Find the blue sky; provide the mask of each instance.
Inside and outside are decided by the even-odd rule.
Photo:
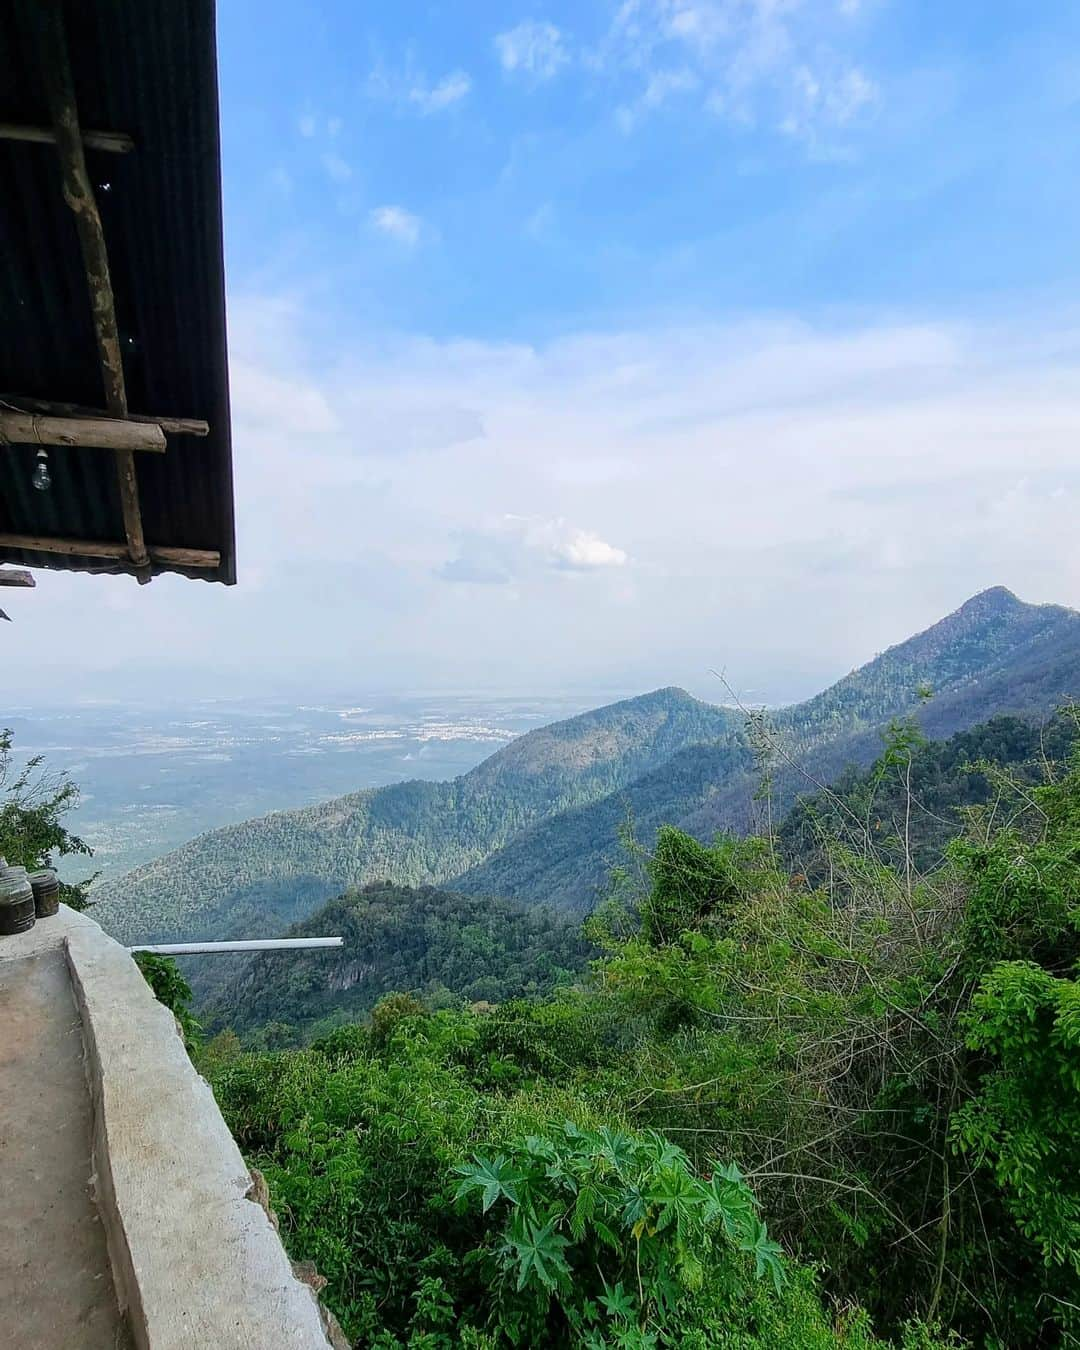
[[[387,325],[439,335],[536,340],[574,326],[623,322],[646,313],[836,309],[993,304],[1054,287],[1074,271],[1080,81],[1080,11],[1067,5],[876,0],[656,0],[547,6],[318,4],[305,7],[229,0],[221,6],[222,98],[231,277],[237,288],[304,288],[350,327]],[[399,211],[381,231],[373,211]]]
[[[165,579],[141,590],[123,579],[43,578],[51,602],[19,618],[45,635],[61,622],[88,653],[85,681],[154,677],[175,688],[629,688],[676,682],[717,694],[709,669],[720,666],[749,697],[784,699],[807,693],[993,584],[1008,584],[1028,599],[1080,605],[1080,343],[1077,224],[1080,204],[1080,8],[1002,0],[580,0],[576,5],[219,2],[219,35],[225,219],[241,585],[231,591]]]

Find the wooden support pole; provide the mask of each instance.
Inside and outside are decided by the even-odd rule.
[[[28,12],[40,35],[40,61],[61,171],[64,198],[74,215],[90,294],[90,301],[108,412],[115,417],[126,418],[127,401],[120,342],[103,227],[86,165],[60,0],[23,0],[23,11]],[[144,540],[134,456],[130,449],[114,450],[121,507],[128,548],[140,585],[151,580],[150,560]]]
[[[162,452],[166,450],[166,436],[160,425],[127,419],[103,418],[56,417],[39,414],[0,410],[0,443],[93,447],[116,450]]]
[[[84,129],[81,133],[83,145],[89,149],[125,154],[134,150],[134,140],[127,133]],[[54,128],[31,126],[0,122],[0,140],[9,140],[52,145],[56,143],[56,134]]]
[[[0,587],[13,587],[32,588],[36,586],[36,581],[31,572],[24,569],[16,569],[0,568]]]
[[[55,538],[5,533],[0,533],[0,548],[69,556],[95,557],[113,559],[128,559],[129,551],[126,543],[118,542]],[[220,566],[220,552],[216,550],[203,550],[180,547],[151,545],[148,549],[148,557],[152,561],[175,566],[214,569]]]
[[[106,411],[78,404],[29,398],[21,395],[7,394],[0,396],[0,408],[5,406],[13,411],[29,411],[60,417],[106,418],[110,415]],[[130,422],[149,423],[158,426],[167,434],[179,434],[206,437],[209,433],[209,423],[202,419],[182,418],[133,413],[129,411],[126,420]]]

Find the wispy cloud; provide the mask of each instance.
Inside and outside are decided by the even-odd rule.
[[[830,138],[875,104],[879,96],[878,88],[860,68],[852,67],[835,72],[815,72],[804,66],[794,72],[789,110],[780,123],[780,128],[785,134],[801,140],[813,149],[828,151]]]
[[[433,81],[410,59],[402,67],[394,68],[380,61],[369,73],[366,83],[366,91],[369,97],[383,100],[404,109],[410,109],[424,116],[440,113],[462,102],[471,93],[472,81],[467,72],[458,68]]]
[[[428,678],[469,688],[498,681],[506,688],[576,678],[638,685],[704,679],[709,667],[727,666],[740,679],[782,672],[786,697],[804,692],[933,620],[985,585],[1006,583],[1028,598],[1080,602],[1080,485],[1074,452],[1080,430],[1080,335],[1068,322],[1032,321],[813,324],[781,319],[589,332],[535,344],[368,333],[323,344],[302,305],[234,296],[230,311],[231,375],[242,584],[235,591],[165,582],[171,603],[110,614],[86,601],[85,577],[40,577],[50,599],[47,623],[118,667],[194,665],[297,674],[297,651],[319,651],[321,680]],[[248,586],[253,571],[266,579],[261,592]]]
[[[380,232],[410,247],[415,245],[420,239],[423,224],[419,217],[399,205],[382,205],[371,210],[369,217],[372,226]]]
[[[738,127],[764,127],[818,146],[827,135],[852,130],[880,96],[875,80],[860,64],[852,47],[858,37],[844,0],[652,0],[624,0],[604,38],[583,56],[582,65],[624,89],[615,115],[622,131],[632,131],[647,115],[677,95],[696,95],[705,109]]]
[[[472,87],[470,78],[463,70],[455,70],[432,85],[428,86],[421,82],[414,83],[408,94],[409,101],[419,107],[422,112],[429,113],[439,112],[459,102],[467,96]]]
[[[571,525],[565,519],[508,514],[485,528],[459,531],[456,553],[436,569],[436,575],[446,581],[488,585],[517,583],[539,570],[585,573],[624,567],[630,559],[625,551],[607,542],[595,532]]]
[[[353,175],[352,166],[340,155],[331,151],[326,151],[320,157],[320,161],[326,174],[336,183],[343,184],[349,181]]]
[[[292,176],[284,166],[278,164],[270,172],[269,179],[271,186],[278,192],[284,196],[291,195],[294,186]]]
[[[519,73],[538,81],[544,81],[553,77],[570,59],[563,33],[552,22],[528,20],[496,36],[494,41],[497,54],[504,70],[511,73]]]
[[[692,94],[700,88],[701,80],[697,72],[685,67],[673,69],[658,69],[651,74],[639,96],[633,102],[622,104],[616,111],[616,121],[619,129],[626,133],[632,132],[643,116],[661,106],[674,96]]]

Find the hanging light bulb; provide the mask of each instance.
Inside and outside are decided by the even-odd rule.
[[[48,466],[47,453],[43,448],[37,452],[37,463],[32,478],[32,486],[39,491],[48,491],[51,486],[51,477]]]

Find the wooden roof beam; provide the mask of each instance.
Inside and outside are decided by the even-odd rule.
[[[129,559],[129,551],[126,543],[120,542],[56,538],[4,533],[0,533],[0,548],[67,556],[95,557],[119,560]],[[150,545],[148,549],[148,559],[153,562],[182,567],[215,569],[220,566],[220,552],[216,550],[205,550],[180,547]]]
[[[166,435],[159,424],[116,418],[57,417],[39,414],[0,410],[0,444],[5,443],[51,446],[92,447],[114,450],[164,452],[166,448]]]
[[[36,580],[30,571],[24,569],[0,568],[0,587],[11,587],[34,588],[36,584]]]
[[[81,133],[83,145],[87,148],[102,151],[125,154],[134,150],[134,141],[128,133],[84,129]],[[50,127],[42,127],[0,122],[0,140],[8,140],[52,145],[56,143],[56,131]]]
[[[109,414],[104,410],[74,403],[36,399],[14,394],[0,395],[0,406],[15,412],[35,412],[60,417],[108,418]],[[160,427],[166,434],[187,435],[205,438],[209,433],[209,423],[202,419],[172,417],[133,413],[129,411],[126,420],[130,422],[151,423]]]
[[[23,13],[27,13],[39,36],[39,57],[61,170],[64,198],[74,215],[86,273],[107,411],[114,417],[127,418],[127,400],[120,343],[104,231],[86,164],[60,0],[22,0]],[[151,581],[151,568],[143,531],[134,456],[130,449],[114,450],[118,487],[128,551],[140,585]]]

